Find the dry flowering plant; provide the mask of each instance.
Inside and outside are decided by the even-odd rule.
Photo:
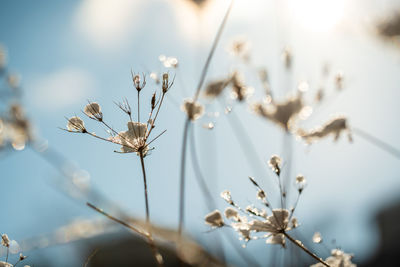
[[[1,238],[1,246],[6,248],[6,256],[5,261],[0,261],[0,267],[12,267],[16,266],[21,262],[23,261],[28,257],[20,253],[20,247],[17,241],[13,240],[10,240],[7,234],[3,234],[0,236]],[[13,264],[9,263],[9,256],[10,252],[12,254],[19,254],[17,261]],[[25,265],[25,267],[30,267],[27,265]]]
[[[0,150],[11,147],[16,150],[23,150],[28,142],[32,141],[33,135],[31,124],[26,115],[20,99],[21,94],[20,75],[8,71],[5,48],[0,45],[0,81],[3,85],[0,89]]]
[[[263,208],[258,208],[253,204],[243,208],[233,199],[230,191],[226,190],[221,193],[221,197],[230,205],[225,210],[223,214],[218,210],[213,211],[205,216],[205,223],[215,228],[229,227],[238,232],[240,240],[247,241],[265,239],[267,244],[276,244],[286,248],[286,240],[288,240],[305,252],[313,258],[318,261],[319,266],[338,266],[329,258],[325,261],[312,252],[300,241],[292,237],[290,231],[300,226],[297,219],[294,215],[297,205],[306,185],[306,178],[302,175],[297,175],[295,182],[298,196],[292,208],[286,209],[286,194],[282,184],[280,175],[282,166],[282,161],[279,156],[273,155],[268,162],[268,164],[277,177],[278,181],[280,200],[280,208],[275,208],[264,189],[261,187],[253,177],[249,177],[250,182],[257,188],[256,198],[262,203]],[[350,261],[346,255],[345,262]],[[352,265],[342,265],[347,267]]]
[[[151,140],[150,135],[156,126],[156,122],[166,94],[174,82],[167,73],[162,74],[161,91],[161,96],[157,98],[157,93],[154,92],[150,101],[150,110],[149,115],[143,123],[140,118],[140,94],[146,85],[146,77],[144,74],[141,76],[132,72],[132,81],[137,93],[137,120],[134,120],[134,113],[127,99],[122,102],[115,104],[128,116],[127,131],[118,131],[111,127],[105,120],[100,105],[95,102],[89,102],[85,107],[83,112],[88,118],[101,124],[107,129],[110,136],[106,137],[99,136],[87,129],[83,120],[79,116],[74,116],[68,119],[67,127],[66,131],[74,133],[79,133],[86,134],[95,138],[121,146],[120,151],[114,151],[118,153],[135,153],[139,156],[142,170],[144,189],[146,217],[147,231],[135,231],[147,238],[152,249],[158,265],[163,265],[163,259],[155,245],[151,233],[147,181],[144,159],[153,148],[149,148],[151,144],[167,130],[164,130]],[[89,206],[100,212],[101,210],[90,204]]]

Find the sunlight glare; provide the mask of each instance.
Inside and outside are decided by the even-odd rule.
[[[328,31],[332,29],[339,23],[343,16],[345,3],[344,0],[290,0],[289,3],[293,16],[293,18],[296,24],[298,23],[307,29],[313,31],[321,32]]]

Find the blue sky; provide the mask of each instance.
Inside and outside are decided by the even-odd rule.
[[[158,60],[160,54],[177,57],[179,61],[179,70],[170,70],[177,78],[159,117],[158,133],[167,128],[167,133],[154,143],[156,148],[146,160],[149,178],[151,217],[157,224],[173,227],[177,225],[178,184],[180,149],[184,115],[175,102],[192,95],[213,36],[226,6],[225,1],[217,1],[201,13],[193,9],[184,0],[116,1],[114,5],[101,1],[94,5],[94,0],[84,1],[5,1],[0,2],[0,43],[7,47],[10,70],[20,73],[24,90],[23,103],[40,136],[48,140],[50,145],[91,174],[91,184],[136,217],[145,216],[139,159],[134,156],[113,153],[118,147],[81,135],[69,134],[57,128],[65,125],[64,116],[79,115],[88,99],[101,103],[106,120],[119,130],[125,130],[127,120],[113,103],[127,97],[133,104],[136,100],[130,77],[130,71],[164,71]],[[313,21],[313,12],[302,10],[290,1],[237,1],[210,69],[209,78],[218,78],[236,67],[244,71],[247,82],[255,88],[255,97],[263,96],[255,74],[228,54],[226,48],[230,41],[237,36],[246,37],[251,43],[251,54],[254,65],[268,68],[273,92],[280,97],[293,90],[299,81],[308,80],[312,92],[322,83],[321,68],[328,62],[332,72],[342,70],[345,76],[345,89],[333,97],[325,108],[317,109],[311,120],[303,122],[305,127],[312,127],[330,118],[331,114],[342,113],[347,115],[352,126],[363,129],[396,147],[400,147],[398,117],[399,112],[400,52],[395,46],[379,40],[372,30],[373,21],[395,6],[395,1],[337,1],[341,6],[326,24]],[[300,201],[297,215],[307,237],[318,230],[329,240],[334,239],[347,251],[355,253],[357,260],[366,260],[379,242],[373,218],[378,209],[397,199],[400,183],[398,177],[398,160],[355,135],[352,145],[344,137],[334,144],[330,138],[308,147],[293,138],[293,174],[303,173],[310,183]],[[2,157],[0,162],[3,199],[0,208],[9,220],[2,220],[0,231],[17,240],[53,231],[77,218],[94,218],[98,216],[84,206],[83,202],[74,202],[52,184],[58,178],[55,170],[32,151],[27,149]],[[209,112],[221,112],[218,118],[203,117],[195,126],[200,163],[222,209],[225,204],[217,198],[221,190],[228,189],[244,206],[254,200],[254,190],[245,177],[253,175],[263,184],[268,185],[273,173],[263,178],[265,171],[251,169],[237,142],[220,105],[201,99]],[[234,105],[234,111],[240,118],[257,150],[256,158],[264,162],[273,154],[282,154],[283,132],[274,125],[257,117],[244,105]],[[190,167],[188,168],[187,231],[204,244],[208,241],[203,218],[207,211]],[[294,65],[291,73],[286,72],[280,58],[282,49],[288,45],[293,53]],[[146,102],[157,86],[149,81],[142,98]],[[265,243],[249,244],[252,254],[264,249]],[[87,121],[87,126],[100,134],[104,131],[92,121]],[[210,131],[200,126],[211,121],[215,122],[215,128]],[[332,90],[333,85],[331,76],[324,84]]]

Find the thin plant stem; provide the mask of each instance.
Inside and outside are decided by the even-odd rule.
[[[107,213],[103,210],[88,202],[87,201],[87,206],[91,208],[97,212],[103,215],[109,219],[120,224],[125,227],[133,231],[138,234],[142,237],[146,239],[151,249],[158,266],[161,267],[163,266],[163,258],[161,254],[160,254],[152,236],[149,232],[146,232],[139,229]]]
[[[239,118],[235,113],[234,108],[227,117],[227,120],[237,140],[242,151],[246,156],[244,157],[248,163],[249,167],[250,167],[254,170],[261,170],[265,170],[263,163],[258,155],[257,150],[255,146],[251,140],[252,140],[249,135],[245,130],[243,124]],[[268,177],[268,173],[263,171],[263,175]],[[265,181],[269,181],[269,179],[265,179]],[[222,108],[223,105],[220,101]],[[250,150],[250,153],[247,151]]]
[[[351,128],[352,132],[370,143],[387,152],[391,154],[397,158],[400,159],[400,150],[387,143],[372,135],[361,129],[357,128]]]
[[[99,250],[99,248],[96,248],[89,256],[86,261],[84,265],[84,267],[87,267],[91,259],[96,255]]]
[[[165,96],[165,93],[162,93],[161,99],[159,104],[158,105],[156,113],[154,119],[153,119],[148,132],[146,138],[147,139],[154,127],[154,124],[157,118],[162,104]]]
[[[180,237],[181,235],[183,230],[184,220],[184,211],[185,207],[184,203],[185,195],[185,178],[186,160],[187,144],[188,132],[190,129],[190,119],[187,117],[185,121],[184,129],[183,134],[183,142],[181,154],[181,160],[180,181],[180,188],[179,209],[179,220],[178,233]]]
[[[296,209],[300,198],[301,193],[302,192],[298,191],[298,195],[297,196],[296,201],[291,211],[291,213],[288,220],[290,221]]]
[[[280,194],[281,208],[284,209],[285,207],[284,208],[283,194],[283,190],[281,181],[281,177],[280,175],[276,175],[278,176],[278,180],[279,184]]]
[[[185,169],[186,159],[185,161],[187,146],[187,141],[188,133],[190,126],[190,120],[188,116],[185,121],[183,133],[182,146],[181,164],[180,179],[180,188],[179,211],[179,220],[178,233],[180,237],[183,231],[184,219],[184,201],[185,191],[184,193],[185,187]],[[194,103],[198,99],[201,89],[205,81],[206,76],[213,56],[219,41],[233,5],[234,0],[231,0],[231,2],[220,25],[217,33],[214,40],[206,61],[203,67],[199,82],[193,99]]]
[[[327,263],[317,256],[305,247],[305,246],[294,239],[288,234],[284,231],[283,230],[282,234],[289,239],[292,243],[296,245],[313,258],[321,263],[325,266],[330,267]]]
[[[144,160],[143,152],[141,149],[139,153],[143,177],[144,189],[145,201],[146,219],[146,223],[149,227],[150,220],[149,213],[149,211],[148,194],[147,183],[145,167]]]
[[[206,76],[209,68],[210,63],[220,39],[221,36],[232,8],[234,1],[235,0],[231,0],[231,1],[223,19],[223,20],[220,25],[217,33],[213,42],[211,49],[209,53],[201,74],[199,82],[193,100],[195,103],[198,98],[202,87],[205,81]]]
[[[140,92],[138,89],[137,94],[137,99],[138,105],[137,103],[138,107],[138,122],[140,122]]]
[[[9,251],[9,247],[7,247],[6,258],[6,262],[8,262]]]
[[[211,210],[215,209],[217,206],[212,195],[204,177],[199,164],[199,160],[197,156],[197,151],[195,141],[196,140],[195,135],[195,129],[193,128],[190,135],[191,138],[190,143],[192,164],[194,169],[195,176],[199,185],[206,202],[207,208]],[[244,252],[242,248],[237,246],[235,240],[231,235],[225,232],[222,232],[228,241],[239,255],[241,256],[243,261],[249,266],[261,266],[252,259]]]

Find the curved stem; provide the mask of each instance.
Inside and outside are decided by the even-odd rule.
[[[211,60],[213,56],[225,26],[231,10],[233,5],[234,0],[231,0],[231,2],[219,27],[218,31],[216,35],[204,66],[201,75],[195,94],[194,98],[193,99],[195,103],[198,98],[200,93],[200,92],[205,80]]]
[[[351,130],[355,134],[374,145],[387,152],[391,154],[395,157],[399,159],[400,159],[400,150],[391,145],[372,135],[361,129],[353,127]]]
[[[309,250],[302,244],[294,239],[288,234],[286,232],[282,232],[282,234],[286,237],[293,243],[296,245],[313,258],[318,261],[325,266],[330,267],[332,267],[329,265],[324,261]]]
[[[185,176],[186,162],[186,158],[187,142],[188,132],[190,128],[190,120],[191,119],[187,118],[186,119],[184,127],[182,144],[181,159],[180,180],[180,188],[179,209],[179,222],[178,233],[180,237],[181,235],[183,230],[184,220],[184,212],[185,206],[184,208],[185,190]]]
[[[152,236],[150,232],[146,232],[139,229],[115,217],[114,217],[107,213],[103,210],[88,202],[87,201],[87,206],[98,212],[106,217],[111,220],[118,223],[127,228],[133,231],[141,236],[146,239],[152,251],[154,257],[157,263],[157,266],[162,267],[164,262],[163,263],[163,258],[161,254],[160,254]]]

